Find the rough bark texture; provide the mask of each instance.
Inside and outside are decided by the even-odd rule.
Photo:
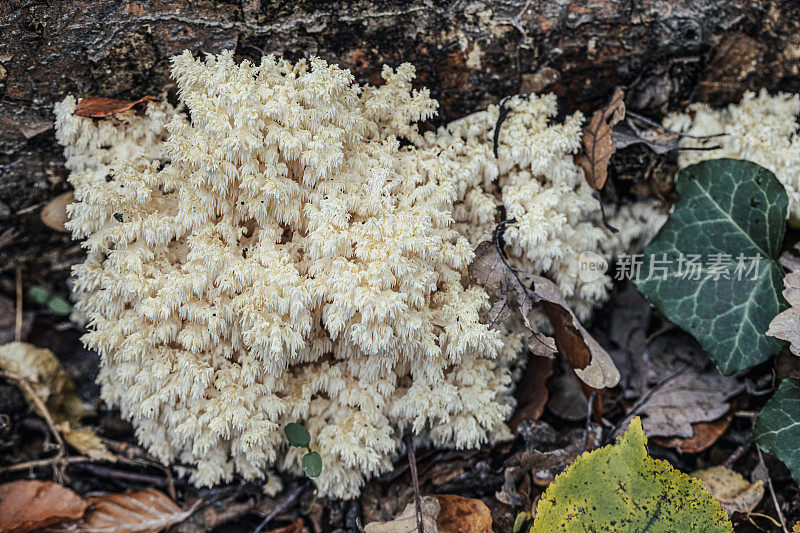
[[[243,58],[257,59],[264,52],[278,52],[291,59],[315,54],[350,69],[360,81],[378,83],[381,65],[410,61],[418,67],[418,84],[428,86],[441,104],[438,122],[457,118],[511,94],[542,86],[542,77],[559,76],[547,89],[560,95],[563,111],[590,111],[603,103],[616,85],[627,86],[627,106],[656,118],[695,99],[721,105],[737,99],[745,89],[800,90],[800,5],[792,0],[594,0],[408,1],[396,0],[363,0],[355,2],[292,0],[249,0],[218,2],[183,0],[120,2],[109,0],[46,1],[0,0],[0,291],[10,291],[15,266],[22,266],[26,284],[38,281],[64,294],[69,265],[80,257],[80,249],[64,234],[47,229],[39,220],[39,212],[49,199],[68,189],[63,159],[52,130],[52,105],[67,94],[129,98],[161,93],[173,86],[168,78],[169,56],[187,48],[198,54],[232,48]]]

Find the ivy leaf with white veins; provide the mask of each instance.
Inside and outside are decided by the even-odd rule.
[[[781,382],[777,391],[762,409],[755,422],[754,431],[755,440],[762,449],[778,458],[787,466],[796,482],[800,483],[800,435],[800,378],[787,378]]]
[[[645,250],[636,287],[671,321],[694,336],[725,374],[732,374],[765,361],[783,346],[783,342],[766,335],[770,321],[788,306],[781,294],[783,272],[777,260],[784,234],[788,199],[785,190],[772,172],[751,162],[731,159],[705,160],[680,171],[676,186],[679,200],[665,225]]]

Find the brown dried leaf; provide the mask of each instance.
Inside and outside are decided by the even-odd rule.
[[[788,272],[784,278],[785,289],[782,293],[784,297],[791,307],[777,315],[770,323],[767,335],[773,336],[790,342],[790,350],[795,355],[800,355],[800,271]]]
[[[100,118],[128,110],[141,103],[158,101],[158,98],[151,96],[145,96],[136,100],[123,100],[100,97],[94,97],[82,98],[78,103],[75,110],[75,115],[85,117],[96,118]]]
[[[412,500],[395,519],[385,522],[372,522],[364,526],[364,533],[402,533],[417,532],[416,514],[416,506]],[[423,533],[439,533],[437,521],[440,511],[440,506],[439,501],[434,497],[425,495],[422,499],[422,515]]]
[[[701,480],[711,494],[718,501],[729,516],[736,512],[748,513],[753,511],[764,496],[765,490],[763,481],[759,480],[753,483],[748,482],[743,476],[736,472],[720,465],[696,471],[690,475]]]
[[[582,436],[561,448],[549,451],[543,451],[536,449],[525,451],[509,461],[504,473],[505,480],[501,490],[494,494],[497,500],[509,506],[517,507],[530,508],[532,502],[523,489],[528,475],[534,486],[542,488],[547,486],[562,472],[582,453],[587,450],[587,443]],[[594,448],[598,440],[599,426],[591,425],[588,437],[588,449]]]
[[[626,123],[622,122],[617,124],[612,128],[611,135],[611,141],[616,149],[622,149],[635,144],[645,144],[656,154],[663,155],[679,149],[680,134],[663,130],[647,129],[638,131]]]
[[[484,322],[493,327],[497,327],[511,316],[512,310],[516,309],[519,313],[531,334],[528,340],[529,348],[535,355],[546,356],[552,356],[556,350],[554,340],[535,330],[530,323],[528,316],[537,300],[535,294],[527,287],[523,283],[519,276],[529,279],[528,275],[514,272],[506,263],[501,256],[495,243],[491,241],[486,241],[479,244],[475,252],[475,258],[469,267],[469,274],[474,282],[484,287],[490,298],[491,307],[484,317]]]
[[[58,484],[47,481],[26,480],[7,483],[0,485],[0,531],[8,533],[20,533],[35,530],[65,520],[75,520],[82,517],[88,504],[79,496],[71,490]]]
[[[675,449],[680,453],[696,454],[704,451],[710,447],[725,433],[732,423],[734,416],[732,407],[726,415],[712,422],[698,422],[691,425],[693,433],[692,437],[687,438],[675,437],[671,438],[659,437],[654,437],[650,440],[661,446]]]
[[[598,389],[614,387],[619,382],[620,374],[610,356],[579,322],[555,284],[546,278],[539,276],[529,275],[534,285],[534,295],[542,300],[543,308],[553,326],[556,345],[578,377],[591,388]]]
[[[516,390],[517,408],[514,415],[509,423],[510,428],[515,432],[519,423],[524,420],[537,420],[543,413],[549,395],[546,383],[553,373],[553,358],[532,355],[526,366],[525,370]]]
[[[74,202],[74,193],[71,191],[59,195],[52,199],[43,209],[40,214],[40,218],[45,225],[54,230],[62,232],[67,232],[65,225],[68,219],[67,215],[66,206]]]
[[[582,144],[585,150],[577,159],[578,164],[583,168],[588,183],[596,190],[602,189],[607,179],[607,168],[611,157],[617,149],[612,141],[612,128],[625,117],[624,91],[620,88],[616,88],[608,105],[599,110],[595,111],[590,121],[583,129]]]
[[[727,400],[742,391],[744,387],[735,377],[725,376],[715,369],[707,372],[701,372],[691,367],[686,367],[663,379],[661,383],[645,395],[646,400],[636,409],[636,413],[644,413],[643,426],[649,437],[676,437],[688,438],[693,436],[692,424],[698,422],[711,422],[725,415],[731,408]]]
[[[437,519],[438,533],[492,533],[492,517],[489,509],[484,502],[478,499],[465,498],[455,495],[431,495],[440,503],[440,511]]]
[[[129,491],[119,494],[110,494],[87,498],[90,506],[82,518],[76,521],[59,523],[46,529],[46,533],[76,532],[81,533],[99,533],[111,531],[123,531],[127,533],[157,533],[188,518],[194,511],[199,503],[184,511],[167,496],[156,489],[145,489],[137,491]]]

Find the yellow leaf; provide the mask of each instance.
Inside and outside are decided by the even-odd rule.
[[[603,531],[614,532],[647,531],[652,532],[732,532],[732,525],[719,503],[709,494],[701,482],[673,468],[668,462],[649,458],[640,419],[636,417],[632,420],[626,434],[614,445],[609,445],[582,455],[550,485],[538,504],[532,533]]]
[[[74,448],[79,452],[93,459],[115,462],[117,457],[110,453],[99,437],[95,433],[92,429],[84,427],[78,430],[71,430],[65,422],[61,427],[64,439]]]

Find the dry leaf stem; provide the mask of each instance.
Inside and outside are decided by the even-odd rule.
[[[784,533],[789,533],[786,524],[785,518],[779,506],[771,477],[768,470],[765,465],[762,453],[758,445],[756,449],[759,458],[759,462],[764,465],[764,470],[766,473],[767,484],[771,494],[772,500],[781,524],[782,529]]]
[[[17,267],[15,272],[16,276],[16,304],[15,327],[15,341],[21,342],[22,332],[22,303],[23,298],[22,291],[22,282],[21,267]]]
[[[289,508],[301,494],[305,488],[305,484],[301,483],[294,487],[293,489],[289,490],[282,500],[276,506],[258,525],[254,530],[253,533],[260,533],[269,523],[277,515]]]
[[[412,479],[414,493],[416,522],[418,533],[424,533],[422,517],[422,505],[416,461],[414,444],[410,435],[404,435],[403,440],[406,447]]]

